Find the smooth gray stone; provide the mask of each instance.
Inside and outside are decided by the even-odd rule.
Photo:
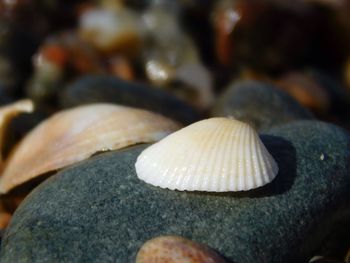
[[[33,191],[17,210],[3,238],[0,259],[4,262],[134,262],[135,256],[141,245],[147,240],[157,236],[171,234],[180,235],[201,243],[207,244],[232,261],[243,263],[305,262],[313,256],[321,253],[320,249],[331,234],[343,246],[349,246],[337,238],[341,233],[349,236],[349,230],[336,228],[338,220],[349,220],[350,182],[350,138],[347,132],[333,125],[314,121],[302,121],[275,128],[261,138],[279,165],[279,174],[273,182],[263,187],[250,191],[233,193],[182,192],[163,189],[146,184],[137,178],[134,167],[135,160],[146,145],[135,146],[124,150],[101,154],[65,170],[47,180]]]
[[[260,131],[266,130],[272,127],[287,123],[292,121],[308,119],[313,119],[313,114],[301,105],[293,98],[286,93],[266,83],[254,81],[240,81],[232,84],[228,88],[219,98],[215,104],[212,111],[212,116],[232,116],[237,119],[250,124],[251,126]]]
[[[200,116],[193,108],[165,91],[139,83],[128,82],[111,76],[97,75],[92,75],[90,76],[84,76],[66,87],[60,96],[60,104],[64,107],[71,107],[83,104],[101,102],[106,102],[141,108],[156,112],[179,121],[185,124],[189,124],[199,120]]]

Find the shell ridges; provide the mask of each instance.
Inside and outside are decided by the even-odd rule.
[[[227,118],[213,118],[203,120],[186,127],[168,136],[159,142],[152,145],[143,151],[138,158],[135,166],[138,177],[142,180],[153,185],[174,190],[226,192],[227,191],[245,191],[262,186],[272,181],[278,173],[278,166],[263,144],[255,131],[248,125],[242,122]]]
[[[32,130],[19,144],[14,150],[6,162],[2,176],[0,178],[0,192],[5,193],[21,184],[47,172],[54,171],[88,158],[96,152],[108,150],[114,150],[139,143],[155,142],[178,129],[179,125],[175,122],[163,116],[145,110],[105,103],[80,106],[59,112],[44,121]]]

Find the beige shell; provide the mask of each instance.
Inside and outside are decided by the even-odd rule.
[[[161,236],[156,238],[155,238],[148,241],[142,246],[137,255],[136,259],[136,263],[178,263],[182,262],[193,263],[225,263],[226,261],[213,250],[206,246],[199,244],[187,239],[177,236]]]
[[[143,151],[138,158],[135,166],[138,177],[147,183],[164,188],[193,191],[208,191],[219,192],[248,190],[262,186],[272,181],[278,173],[278,166],[263,144],[254,130],[248,125],[242,122],[228,118],[213,118],[200,121],[182,129],[170,135],[159,142],[152,145]]]
[[[160,139],[179,128],[178,124],[160,115],[143,110],[109,104],[90,104],[59,112],[40,124],[23,139],[10,157],[5,167],[4,173],[0,179],[0,192],[5,193],[17,186],[37,176],[50,171],[56,170],[87,158],[98,151],[113,150],[143,142],[153,142]]]
[[[33,111],[34,109],[33,101],[25,99],[27,100],[21,100],[11,104],[0,107],[0,167],[2,167],[2,160],[1,151],[3,146],[4,134],[7,125],[10,120],[17,115],[21,113],[29,113]]]

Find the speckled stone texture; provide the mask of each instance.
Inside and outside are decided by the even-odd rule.
[[[279,164],[280,173],[272,183],[261,188],[247,192],[229,193],[180,192],[157,188],[138,180],[135,173],[134,164],[138,154],[147,146],[141,145],[119,151],[102,154],[63,171],[44,182],[29,195],[16,212],[3,238],[0,262],[134,262],[137,251],[144,242],[159,235],[179,235],[210,246],[232,261],[243,263],[305,262],[314,255],[321,253],[320,249],[331,234],[342,245],[347,246],[337,236],[337,222],[350,219],[344,215],[349,212],[350,194],[350,139],[348,133],[332,125],[311,121],[302,121],[276,128],[262,136],[263,142]],[[342,234],[346,233],[347,229],[339,229]]]
[[[232,84],[219,98],[213,108],[212,112],[212,116],[232,116],[239,120],[248,123],[257,130],[264,131],[274,126],[284,124],[292,121],[299,120],[313,119],[313,114],[299,104],[297,101],[286,93],[266,83],[254,81],[241,81]]]
[[[79,79],[70,85],[66,87],[65,91],[60,94],[60,102],[63,107],[71,107],[83,104],[99,102],[106,102],[141,108],[160,113],[168,117],[181,122],[184,124],[189,124],[198,120],[199,120],[199,114],[190,106],[168,93],[160,89],[139,83],[134,83],[128,82],[109,76],[93,76],[85,76]]]

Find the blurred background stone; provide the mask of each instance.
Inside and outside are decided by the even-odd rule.
[[[226,117],[231,116],[236,119],[250,124],[251,126],[260,131],[265,130],[274,126],[300,119],[313,119],[313,115],[296,101],[286,93],[279,90],[275,87],[267,83],[252,81],[242,81],[238,82],[233,82],[219,98],[214,106],[212,113],[212,116],[221,116]]]

